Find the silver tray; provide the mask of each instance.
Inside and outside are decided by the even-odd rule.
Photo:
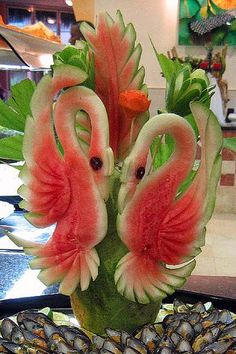
[[[49,69],[52,63],[53,63],[52,56],[55,52],[60,51],[65,47],[65,45],[44,39],[21,32],[16,31],[5,27],[6,26],[0,26],[0,34],[1,36],[7,44],[9,48],[4,48],[0,49],[0,67],[5,65],[9,65],[9,60],[6,59],[8,55],[10,60],[10,65],[18,65],[27,68],[31,70],[42,70]],[[7,62],[3,62],[4,59]]]
[[[57,293],[53,294],[38,296],[21,298],[0,300],[0,319],[9,316],[13,315],[20,311],[30,309],[41,309],[45,307],[49,307],[53,310],[59,311],[69,315],[73,313],[72,312],[70,302],[70,298],[66,296]],[[213,296],[201,293],[201,294],[189,291],[181,290],[177,290],[173,295],[168,297],[164,299],[163,303],[172,303],[174,299],[178,299],[186,303],[192,304],[196,303],[200,301],[204,303],[208,302],[212,302],[213,306],[219,309],[227,309],[235,313],[236,313],[236,300],[231,298],[215,296]]]

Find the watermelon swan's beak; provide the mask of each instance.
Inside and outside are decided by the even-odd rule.
[[[109,147],[104,150],[103,161],[103,170],[102,174],[95,176],[95,181],[96,181],[99,192],[103,200],[107,200],[109,196],[109,176],[111,176],[114,170],[114,157],[112,149]]]
[[[134,193],[136,189],[136,186],[137,182],[131,177],[135,174],[131,172],[134,170],[134,161],[129,158],[131,157],[127,157],[123,165],[120,179],[122,183],[119,191],[118,200],[118,206],[119,214],[120,212],[121,214],[129,200],[131,200]]]

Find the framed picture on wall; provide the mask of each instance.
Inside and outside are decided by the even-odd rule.
[[[210,43],[215,46],[227,45],[232,46],[236,46],[236,0],[180,0],[179,5],[179,24],[178,39],[179,45],[203,45]]]

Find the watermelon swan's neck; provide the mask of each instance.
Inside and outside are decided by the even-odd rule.
[[[107,114],[104,105],[97,95],[92,90],[81,86],[68,89],[59,99],[55,106],[55,127],[60,141],[64,150],[65,157],[70,156],[74,153],[79,153],[80,158],[80,162],[86,164],[90,163],[90,167],[95,181],[103,199],[107,200],[109,192],[108,183],[108,178],[111,174],[113,170],[113,156],[112,151],[108,144],[109,137],[108,132],[109,131]],[[92,130],[88,156],[82,150],[75,131],[75,121],[77,113],[82,110],[85,111],[90,118]]]
[[[193,131],[189,124],[183,119],[174,114],[162,114],[149,120],[141,131],[138,137],[135,145],[128,157],[126,158],[122,169],[121,180],[123,182],[119,194],[118,206],[121,213],[125,206],[125,205],[133,194],[138,184],[140,183],[140,188],[151,181],[155,184],[155,180],[159,183],[156,179],[156,175],[161,173],[167,179],[172,179],[172,187],[176,190],[182,181],[186,178],[192,167],[195,159],[196,149],[196,142]],[[149,151],[150,145],[155,137],[164,134],[169,134],[175,139],[175,151],[167,163],[160,169],[145,178],[141,182],[137,178],[136,173],[140,167],[145,168]]]
[[[54,69],[53,76],[49,75],[45,75],[42,79],[38,84],[37,89],[34,94],[31,101],[31,110],[34,117],[40,120],[41,112],[47,109],[51,110],[54,97],[57,94],[66,87],[71,87],[80,84],[86,80],[87,76],[85,72],[78,68],[70,65],[63,65],[55,66]]]
[[[201,213],[201,205],[198,201],[194,203],[193,192],[181,198],[175,198],[180,185],[188,175],[195,159],[196,145],[195,135],[189,123],[179,116],[172,114],[162,114],[149,120],[142,129],[129,156],[125,160],[122,173],[122,185],[120,189],[118,198],[119,210],[117,225],[119,236],[129,251],[118,263],[115,272],[115,281],[119,292],[130,300],[145,303],[162,299],[168,294],[172,294],[175,288],[182,285],[195,266],[195,261],[187,265],[174,270],[166,268],[165,264],[180,264],[182,259],[189,251],[189,246],[198,234],[198,224]],[[146,175],[144,174],[149,148],[154,138],[160,134],[169,134],[175,139],[175,149],[169,160],[156,171]]]

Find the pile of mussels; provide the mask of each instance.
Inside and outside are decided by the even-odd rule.
[[[130,334],[124,331],[107,328],[106,335],[102,336],[95,335],[90,338],[84,331],[79,328],[74,326],[56,325],[51,319],[41,312],[25,311],[18,313],[17,318],[17,323],[9,318],[4,318],[1,324],[0,353],[16,353],[20,354],[29,353],[36,354],[53,353],[70,354],[74,353],[99,354],[120,354],[120,353],[131,354],[236,354],[236,320],[228,310],[220,310],[212,308],[207,309],[203,303],[198,303],[194,305],[187,305],[176,300],[173,305],[174,309],[171,314],[166,315],[161,323],[154,324],[148,324]]]

